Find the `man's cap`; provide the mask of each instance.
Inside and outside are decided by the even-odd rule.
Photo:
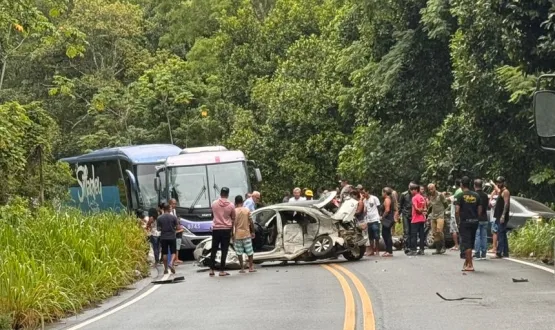
[[[230,191],[228,187],[222,187],[221,190],[222,191],[219,193],[224,194],[230,195],[229,194]]]
[[[312,197],[313,197],[313,193],[311,189],[310,191],[309,189],[305,191],[305,196]]]
[[[360,184],[359,183],[356,187],[356,189],[361,190],[359,189],[363,189],[363,186]]]
[[[505,178],[502,176],[498,176],[495,181],[495,183],[505,183]]]

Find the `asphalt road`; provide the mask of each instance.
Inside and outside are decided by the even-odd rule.
[[[401,252],[396,252],[393,258],[366,258],[357,262],[347,262],[340,259],[334,262],[281,265],[258,265],[258,273],[242,274],[232,271],[232,276],[209,278],[208,273],[190,264],[179,265],[177,275],[185,275],[185,282],[151,287],[143,298],[110,315],[100,315],[93,323],[79,327],[81,320],[57,326],[58,329],[224,329],[229,330],[258,329],[262,330],[305,329],[363,330],[384,329],[398,330],[409,329],[519,329],[555,329],[555,276],[543,270],[505,260],[475,261],[476,272],[464,275],[461,271],[463,261],[453,252],[440,256],[407,257]],[[443,301],[436,292],[447,298],[474,297],[482,300]],[[513,283],[512,278],[527,278],[528,283]]]

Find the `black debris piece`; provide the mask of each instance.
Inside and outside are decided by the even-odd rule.
[[[519,279],[512,278],[512,280],[515,284],[516,283],[528,282],[528,279],[521,278]]]
[[[185,280],[184,276],[178,276],[170,279],[163,280],[159,280],[153,281],[150,283],[157,284],[166,284],[177,283]]]
[[[470,300],[480,300],[483,298],[473,297],[469,297],[453,298],[449,299],[444,297],[440,294],[437,292],[436,291],[436,295],[440,297],[442,299],[446,301],[459,301],[467,299]]]

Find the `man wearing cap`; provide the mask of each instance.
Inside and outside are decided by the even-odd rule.
[[[305,192],[305,196],[306,200],[312,200],[313,198],[313,191],[309,189],[308,188]]]
[[[505,258],[509,257],[509,251],[507,235],[507,224],[509,220],[510,200],[510,194],[509,190],[505,187],[505,177],[499,176],[495,182],[500,191],[495,205],[494,212],[495,223],[497,224],[498,228],[498,242],[496,254],[496,258]]]

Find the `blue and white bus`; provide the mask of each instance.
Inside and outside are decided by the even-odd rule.
[[[183,150],[178,147],[170,144],[153,144],[149,145],[126,146],[102,149],[78,156],[66,158],[59,160],[69,163],[77,181],[70,187],[71,205],[79,208],[85,212],[96,212],[105,210],[134,212],[141,218],[147,210],[158,205],[158,195],[153,185],[156,174],[156,166],[163,164],[167,157],[177,155]]]
[[[245,196],[246,192],[251,192],[251,178],[259,182],[262,180],[260,171],[252,161],[248,161],[242,151],[231,151],[222,146],[211,146],[185,149],[178,155],[168,157],[164,165],[158,168],[154,186],[160,193],[160,199],[166,201],[172,198],[177,200],[176,212],[185,230],[182,241],[182,249],[194,249],[198,243],[211,235],[212,218],[211,203],[218,198],[222,187],[229,187],[231,200],[237,195]]]

